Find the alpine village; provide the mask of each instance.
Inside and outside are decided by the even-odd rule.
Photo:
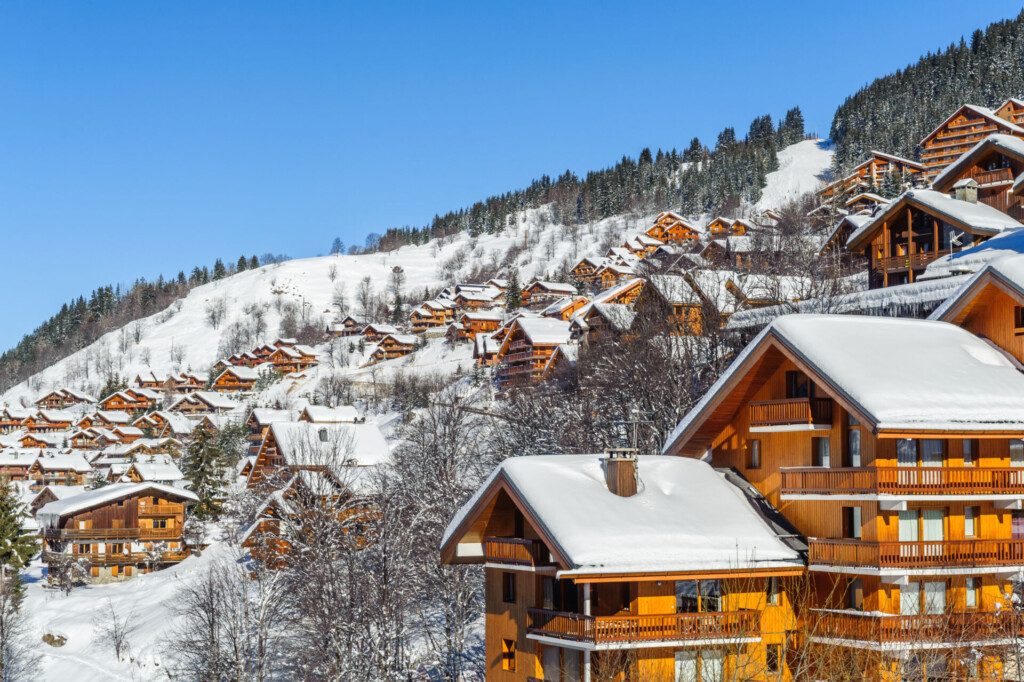
[[[427,228],[397,228],[318,258],[248,257],[73,302],[0,360],[0,552],[4,570],[0,594],[0,668],[3,679],[322,680],[493,680],[497,682],[1024,680],[1024,18],[1022,14],[868,85],[838,108],[828,141],[806,131],[800,109],[756,119],[744,139],[728,127],[710,148],[695,138],[686,152],[644,152],[583,180],[569,174],[439,217]]]

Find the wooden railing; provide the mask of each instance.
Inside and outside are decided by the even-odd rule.
[[[654,641],[697,640],[749,637],[759,637],[760,628],[760,613],[752,610],[724,612],[661,614],[653,615],[630,615],[599,617],[542,609],[529,609],[528,630],[533,633],[551,637],[599,643]]]
[[[809,564],[816,565],[913,568],[954,566],[967,567],[1024,565],[1024,540],[956,540],[901,542],[868,542],[853,540],[810,538],[809,543]]]
[[[80,539],[95,539],[99,540],[112,539],[133,539],[139,536],[139,528],[115,528],[93,529],[57,529],[49,528],[44,531],[45,537],[55,539],[79,540]]]
[[[781,494],[914,494],[977,495],[1005,494],[1024,495],[1024,468],[942,467],[894,467],[869,468],[830,468],[818,467],[782,468]]]
[[[816,612],[810,620],[808,633],[813,637],[826,637],[879,643],[920,641],[960,643],[1009,637],[1013,631],[1012,619],[1004,614],[979,612],[975,613],[928,614],[910,616],[825,612]]]
[[[484,552],[485,560],[489,562],[517,565],[530,566],[551,565],[548,553],[544,545],[539,541],[508,537],[486,537],[484,541]]]
[[[751,427],[806,424],[832,424],[832,400],[827,398],[795,398],[753,402],[749,406],[749,418]]]
[[[140,516],[170,516],[182,513],[182,506],[179,504],[141,504],[140,502],[138,512]]]
[[[181,537],[182,528],[139,528],[139,538],[143,540],[156,539],[172,539]]]
[[[951,253],[950,249],[943,249],[924,252],[919,251],[912,254],[898,255],[873,259],[873,268],[878,272],[884,271],[891,272],[922,269],[937,258]]]
[[[1003,168],[990,171],[973,171],[967,176],[972,178],[980,185],[999,183],[1009,183],[1013,182],[1013,176],[1010,168]]]

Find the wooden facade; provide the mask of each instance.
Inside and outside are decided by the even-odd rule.
[[[925,168],[925,175],[930,177],[934,176],[947,166],[955,161],[977,143],[993,133],[1002,133],[1018,137],[1024,137],[1024,130],[1020,124],[1024,123],[1024,110],[1018,100],[1008,100],[994,110],[972,105],[964,105],[954,113],[921,141],[921,161]]]
[[[371,352],[368,364],[372,364],[405,356],[415,351],[418,346],[419,341],[417,337],[411,335],[397,334],[388,334],[378,343],[375,349]]]
[[[933,189],[945,193],[954,193],[967,181],[973,181],[977,184],[967,191],[974,192],[974,199],[992,207],[1018,220],[1024,219],[1024,198],[1012,192],[1015,179],[1024,172],[1024,139],[1005,135],[990,135],[974,146],[935,178]]]
[[[881,186],[886,177],[891,175],[903,178],[913,178],[924,173],[926,169],[924,165],[918,162],[882,152],[873,150],[869,154],[868,159],[856,166],[849,174],[825,187],[819,192],[819,196],[826,201],[859,193],[866,188],[877,188]]]
[[[585,257],[574,265],[570,272],[574,280],[583,285],[593,285],[598,279],[598,271],[604,264],[604,259],[592,257]]]
[[[746,371],[732,377],[712,404],[679,440],[669,446],[669,454],[700,455],[707,444],[713,466],[734,468],[783,513],[808,540],[812,611],[805,615],[804,631],[819,645],[879,651],[872,679],[888,680],[897,662],[884,651],[906,652],[922,646],[941,652],[944,662],[954,665],[968,648],[977,651],[982,668],[999,673],[1006,637],[1016,637],[1014,624],[999,612],[1013,590],[1009,580],[1024,564],[1024,518],[1008,498],[1024,499],[1024,443],[1001,434],[967,431],[910,439],[873,431],[849,409],[844,395],[833,390],[829,378],[820,376],[785,349],[766,339]],[[958,668],[956,679],[979,679]]]
[[[551,360],[558,346],[569,340],[569,329],[566,323],[564,339],[558,340],[545,339],[540,341],[534,340],[527,332],[520,319],[512,323],[509,333],[505,337],[495,360],[497,367],[495,375],[499,388],[503,389],[537,383],[546,377],[550,371]]]
[[[243,371],[235,367],[232,367],[225,370],[214,379],[211,385],[212,390],[218,392],[233,392],[250,391],[254,390],[257,379],[254,371]]]

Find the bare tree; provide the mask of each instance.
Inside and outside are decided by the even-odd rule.
[[[227,301],[222,297],[208,301],[205,307],[205,316],[207,321],[213,329],[218,329],[225,316],[227,309]]]
[[[375,312],[375,300],[372,279],[368,276],[360,280],[356,293],[356,300],[361,314],[364,320],[371,320]]]
[[[134,611],[122,616],[114,606],[111,600],[107,599],[95,616],[93,622],[98,642],[110,646],[119,662],[124,656],[130,655],[130,639],[135,629],[134,616]]]
[[[24,615],[21,609],[23,596],[21,585],[16,577],[8,577],[0,580],[0,680],[15,682],[38,679],[40,656],[35,650],[29,636]]]

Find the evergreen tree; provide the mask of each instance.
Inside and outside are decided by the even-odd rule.
[[[22,533],[22,523],[25,512],[25,507],[20,501],[6,478],[0,478],[0,566],[4,567],[5,572],[16,573],[27,564],[30,559],[38,550],[38,544],[34,536]]]
[[[193,508],[192,515],[204,520],[215,518],[219,515],[224,483],[224,477],[226,466],[226,458],[216,438],[205,428],[198,428],[187,448],[182,464],[182,471],[189,483],[189,488],[199,497],[199,501]]]
[[[240,256],[236,264],[236,271],[241,272],[247,269],[248,263],[247,259],[243,256]]]
[[[519,278],[519,273],[517,268],[512,268],[509,276],[508,285],[506,293],[506,310],[511,311],[516,310],[520,308],[522,304],[522,290]]]
[[[213,267],[213,279],[216,280],[223,278],[227,273],[226,268],[223,262],[220,258],[217,258]]]
[[[127,382],[121,377],[119,373],[115,372],[107,376],[105,382],[100,391],[100,396],[105,397],[117,392],[124,390],[127,386]]]
[[[335,237],[332,244],[330,252],[332,254],[341,254],[344,250],[344,244],[340,237]]]
[[[256,255],[252,255],[249,261],[249,269],[256,269],[260,267],[259,259]]]
[[[683,153],[683,162],[694,163],[699,162],[703,160],[705,150],[699,138],[697,137],[692,138],[688,147]]]

